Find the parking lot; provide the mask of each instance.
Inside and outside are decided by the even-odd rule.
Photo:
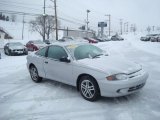
[[[112,98],[102,97],[99,101],[95,102],[90,102],[85,100],[81,97],[80,93],[76,91],[76,88],[61,83],[46,79],[44,79],[42,83],[34,83],[31,79],[28,71],[26,65],[26,55],[20,56],[5,56],[2,49],[2,59],[0,59],[0,120],[34,120],[38,119],[45,120],[94,120],[159,120],[160,116],[160,74],[159,76],[160,70],[160,53],[156,51],[154,55],[153,52],[149,51],[160,45],[159,43],[157,43],[150,45],[150,43],[138,42],[135,45],[134,42],[129,40],[130,38],[125,39],[127,40],[121,41],[113,41],[102,43],[94,44],[105,50],[111,55],[123,57],[139,63],[148,71],[149,77],[145,86],[140,92],[128,96],[116,98]],[[146,43],[149,47],[141,47]],[[159,48],[155,48],[160,50]]]

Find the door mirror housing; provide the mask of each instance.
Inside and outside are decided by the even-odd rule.
[[[63,57],[59,59],[61,60],[59,61],[69,63],[72,61],[67,57]]]

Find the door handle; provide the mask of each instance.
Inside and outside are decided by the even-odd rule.
[[[48,64],[48,61],[45,61],[45,64]]]

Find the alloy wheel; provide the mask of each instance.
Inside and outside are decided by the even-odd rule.
[[[91,81],[87,80],[83,80],[81,83],[81,89],[82,93],[84,96],[85,97],[89,99],[94,97],[93,96],[95,95],[95,89],[94,85]]]

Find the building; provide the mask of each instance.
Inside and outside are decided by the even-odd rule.
[[[10,39],[14,39],[13,38],[8,32],[3,29],[5,28],[0,27],[0,40]]]

